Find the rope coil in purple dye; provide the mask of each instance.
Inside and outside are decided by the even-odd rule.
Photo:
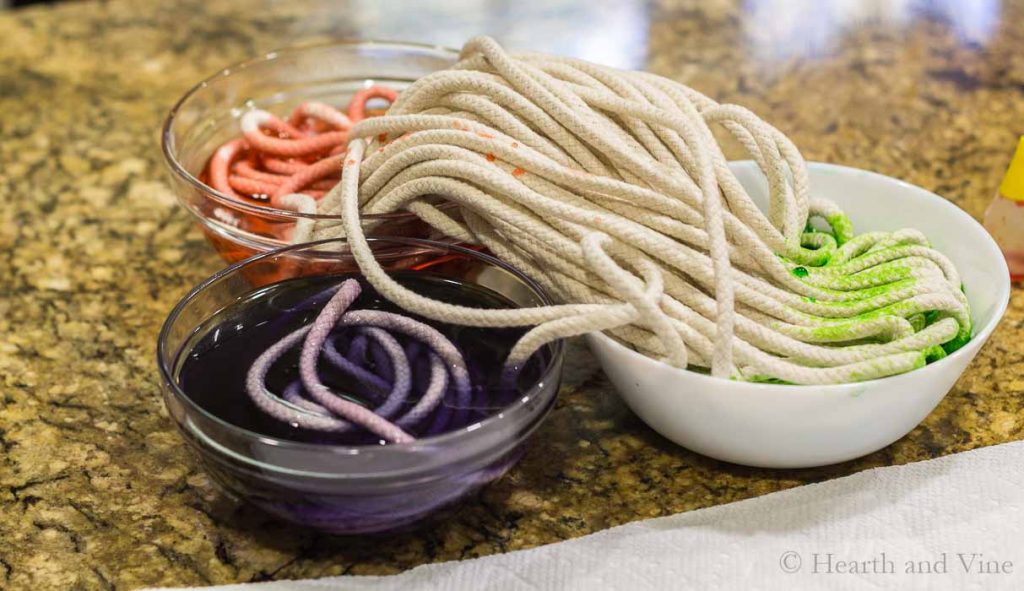
[[[348,310],[361,293],[361,285],[355,279],[347,279],[327,303],[311,325],[297,329],[264,351],[251,366],[246,379],[246,390],[258,408],[269,416],[299,428],[336,433],[362,428],[394,443],[410,442],[415,438],[405,431],[416,426],[438,410],[430,431],[440,430],[451,417],[445,408],[437,410],[450,385],[455,390],[454,412],[458,417],[468,409],[472,386],[464,358],[452,342],[433,327],[408,317],[379,310]],[[368,389],[386,393],[378,407],[371,409],[346,399],[321,382],[316,368],[321,355],[337,369],[353,377]],[[405,334],[429,348],[430,377],[423,395],[405,412],[412,388],[412,372],[408,347],[404,348],[395,337],[394,333]],[[267,389],[266,377],[274,363],[300,342],[299,380],[289,385],[279,396]],[[336,327],[352,327],[358,331],[352,342],[359,351],[358,357],[371,346],[377,367],[384,367],[390,381],[363,367],[337,350],[331,334]]]

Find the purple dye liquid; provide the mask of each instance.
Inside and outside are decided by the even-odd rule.
[[[503,362],[518,339],[526,332],[524,328],[474,328],[435,322],[404,311],[380,296],[367,282],[355,274],[290,279],[256,291],[216,314],[201,326],[180,354],[178,382],[185,394],[206,411],[231,424],[265,436],[301,442],[348,445],[382,444],[380,438],[359,428],[347,433],[328,433],[301,429],[261,412],[244,389],[247,370],[261,353],[295,329],[310,324],[345,278],[357,278],[364,289],[350,310],[375,309],[405,315],[433,326],[453,342],[465,359],[473,386],[469,406],[456,409],[454,391],[450,386],[440,406],[429,416],[407,430],[413,437],[421,438],[461,429],[484,419],[512,403],[527,388],[537,382],[551,359],[545,347],[527,361],[514,384],[502,383]],[[340,352],[382,379],[361,382],[321,358],[318,368],[323,384],[352,401],[373,408],[387,392],[381,392],[378,384],[389,383],[390,361],[355,328],[336,328],[329,342]],[[492,290],[424,272],[394,274],[394,278],[415,292],[454,304],[480,308],[516,308],[511,300]],[[412,407],[424,392],[429,378],[428,347],[402,334],[393,334],[410,356],[413,373],[413,390],[405,404]],[[300,344],[275,363],[266,378],[267,389],[279,395],[298,378],[298,361]]]

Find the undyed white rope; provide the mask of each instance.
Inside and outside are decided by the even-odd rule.
[[[873,232],[854,237],[849,221],[832,202],[811,198],[805,164],[798,150],[783,134],[741,106],[720,104],[681,84],[648,73],[620,71],[577,60],[532,54],[510,56],[494,41],[483,36],[466,43],[459,64],[420,79],[401,94],[385,116],[365,120],[352,129],[341,182],[320,201],[317,213],[342,216],[342,223],[321,221],[296,228],[294,241],[345,236],[362,272],[378,291],[402,307],[437,321],[476,326],[533,326],[513,350],[509,361],[514,364],[553,339],[604,330],[647,354],[678,367],[705,367],[715,376],[809,384],[849,382],[907,372],[963,343],[970,335],[970,318],[956,268],[917,231]],[[506,310],[483,310],[452,305],[416,294],[390,278],[373,256],[360,216],[404,210],[413,212],[446,235],[486,247],[533,278],[565,304]],[[768,180],[769,205],[765,215],[733,174],[711,127],[722,126],[746,149]],[[456,213],[436,206],[438,197],[457,203]],[[811,231],[810,218],[820,218],[830,230]]]

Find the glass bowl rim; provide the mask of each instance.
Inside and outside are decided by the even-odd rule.
[[[535,409],[528,408],[538,391],[543,392],[539,385],[553,378],[564,357],[564,339],[559,339],[545,345],[553,348],[550,361],[536,381],[515,401],[491,416],[469,426],[435,436],[421,438],[409,443],[382,445],[343,445],[301,442],[268,436],[238,426],[216,416],[200,406],[187,395],[173,377],[172,370],[164,361],[165,357],[176,363],[181,351],[168,355],[166,346],[171,326],[178,318],[185,306],[206,289],[249,264],[292,251],[307,250],[320,245],[335,243],[347,243],[346,238],[333,238],[289,246],[254,255],[218,271],[191,289],[172,309],[163,323],[157,339],[156,355],[160,376],[175,398],[187,406],[190,412],[196,412],[219,427],[246,440],[285,449],[315,453],[342,453],[346,455],[356,455],[363,452],[396,456],[433,453],[436,448],[459,444],[487,434],[495,424],[525,424],[535,414],[542,418],[547,403]],[[389,242],[453,252],[493,265],[511,274],[520,281],[545,305],[552,305],[553,301],[540,285],[514,267],[490,255],[456,245],[418,238],[386,237],[367,237],[367,242]],[[557,388],[552,391],[552,401],[557,395]]]
[[[340,215],[305,214],[293,211],[240,201],[222,193],[201,181],[183,167],[177,157],[177,151],[172,148],[172,130],[179,112],[187,102],[213,82],[239,74],[252,67],[269,63],[284,57],[314,50],[332,49],[387,48],[402,50],[413,50],[458,58],[459,50],[441,45],[412,42],[369,39],[342,39],[289,46],[233,63],[204,78],[189,88],[173,105],[165,117],[161,129],[160,137],[161,151],[166,164],[174,176],[183,180],[193,188],[222,205],[250,214],[288,218],[302,218],[318,220],[339,220]],[[362,215],[366,219],[384,221],[417,217],[411,212],[396,212],[392,213]]]

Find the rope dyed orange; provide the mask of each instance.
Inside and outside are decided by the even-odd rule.
[[[253,110],[241,117],[241,135],[221,145],[210,157],[202,179],[218,192],[242,202],[265,203],[281,209],[278,199],[287,194],[301,192],[318,200],[339,181],[342,161],[346,152],[349,128],[357,121],[385,113],[386,109],[367,107],[371,101],[392,103],[399,95],[395,90],[381,86],[371,86],[355,93],[344,111],[324,103],[310,101],[299,105],[287,119],[283,120],[265,111]],[[231,215],[233,225],[244,227],[247,220],[237,218],[237,212],[225,212],[221,215]]]

